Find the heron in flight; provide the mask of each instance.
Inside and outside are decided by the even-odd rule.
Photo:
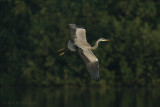
[[[72,39],[70,40],[69,41],[67,45],[69,50],[72,51],[78,51],[79,54],[84,61],[86,65],[89,72],[89,73],[93,79],[98,80],[100,79],[99,70],[99,64],[98,60],[91,50],[95,50],[97,48],[100,41],[111,41],[103,38],[98,39],[96,42],[95,46],[92,47],[87,41],[86,36],[86,30],[83,28],[79,27],[75,24],[69,24],[71,31],[71,35]],[[65,54],[64,53],[64,52],[60,54],[61,55]],[[61,51],[65,49],[60,49],[62,50],[58,50]]]

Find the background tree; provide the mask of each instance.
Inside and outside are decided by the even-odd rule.
[[[121,1],[111,0],[96,0],[92,1],[88,0],[84,0],[77,2],[73,0],[66,1],[50,0],[1,0],[0,3],[0,53],[1,56],[0,61],[0,85],[43,85],[47,86],[54,85],[67,85],[89,86],[93,85],[108,86],[158,86],[160,82],[160,6],[160,2],[150,0],[144,1],[142,0],[130,1],[125,0]],[[97,82],[91,79],[83,62],[80,58],[77,53],[67,52],[65,56],[59,57],[57,51],[59,49],[66,46],[66,44],[70,38],[70,30],[68,24],[70,23],[76,23],[77,25],[84,26],[87,32],[88,42],[93,45],[98,38],[103,37],[113,41],[109,43],[101,43],[99,48],[94,52],[100,62],[100,70],[101,80]]]

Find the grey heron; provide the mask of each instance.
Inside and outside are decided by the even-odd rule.
[[[90,75],[92,75],[90,76],[96,80],[99,80],[100,79],[99,70],[99,62],[98,60],[91,50],[95,50],[97,48],[100,41],[111,41],[103,38],[98,39],[96,42],[95,46],[92,47],[87,41],[86,36],[86,30],[83,28],[79,27],[75,24],[69,24],[71,31],[71,35],[72,39],[70,40],[69,41],[67,45],[69,50],[72,51],[78,51],[79,54],[84,61],[86,65]],[[60,54],[61,55],[65,54],[64,53],[64,52]],[[58,51],[60,51],[64,50],[62,49],[60,50]]]

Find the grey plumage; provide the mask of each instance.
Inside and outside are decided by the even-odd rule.
[[[74,44],[73,40],[69,40],[67,45],[69,50],[74,51],[76,51],[76,48]]]
[[[83,28],[77,27],[77,25],[75,24],[69,24],[69,25],[71,29],[71,34],[72,40],[69,40],[68,45],[68,49],[72,51],[78,51],[79,54],[84,61],[86,65],[90,75],[92,75],[90,76],[96,80],[100,79],[99,70],[99,64],[98,60],[91,50],[93,50],[97,48],[98,47],[98,43],[101,41],[110,41],[103,38],[98,39],[95,46],[94,47],[90,47],[92,46],[87,42],[86,35],[86,30]]]

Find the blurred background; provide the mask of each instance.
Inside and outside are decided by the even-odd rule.
[[[160,83],[160,1],[156,0],[134,0],[130,1],[126,0],[81,0],[79,1],[73,0],[2,0],[0,2],[0,79],[0,86],[79,86],[83,87],[87,86],[114,87],[152,87],[150,86],[158,87]],[[101,78],[100,81],[96,81],[92,80],[83,61],[79,56],[78,53],[68,52],[64,55],[59,57],[57,51],[62,48],[66,47],[67,43],[70,38],[70,28],[67,24],[74,23],[85,28],[86,30],[88,42],[92,45],[94,45],[96,40],[101,37],[112,40],[110,42],[104,43],[100,43],[99,48],[93,52],[99,60],[100,66],[100,74]]]

